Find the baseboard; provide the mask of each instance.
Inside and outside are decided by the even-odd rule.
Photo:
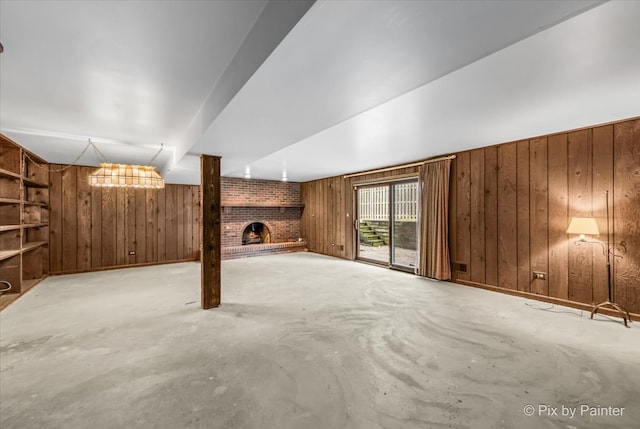
[[[584,303],[536,294],[493,286],[470,281],[457,279],[458,280],[451,280],[455,283],[467,286],[479,288],[496,292],[512,295],[535,300],[550,303],[574,308],[591,312],[593,305]],[[606,308],[598,309],[598,313],[599,313],[614,317],[620,317],[620,313]],[[630,313],[631,320],[638,322],[640,319],[640,314],[634,313]]]

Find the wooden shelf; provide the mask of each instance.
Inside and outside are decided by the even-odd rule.
[[[25,293],[31,289],[43,279],[41,278],[39,279],[28,279],[22,280],[21,289],[21,293],[5,293],[0,296],[0,310],[2,310],[10,304],[19,298]]]
[[[0,232],[7,231],[15,230],[19,230],[21,227],[21,225],[17,224],[13,225],[0,225]]]
[[[37,182],[25,177],[23,177],[23,182],[25,187],[38,188],[48,188],[48,185],[43,183]]]
[[[34,242],[24,243],[22,247],[22,253],[26,253],[27,252],[35,249],[39,247],[44,246],[48,244],[48,242],[44,241],[40,241],[42,242]]]
[[[0,250],[0,261],[11,258],[12,257],[20,254],[22,250],[17,249],[14,249],[10,250]]]
[[[0,168],[0,176],[3,177],[15,178],[17,179],[21,178],[20,174],[7,170]]]
[[[48,275],[49,270],[48,233],[48,207],[49,195],[48,184],[49,178],[47,173],[33,163],[47,164],[0,133],[0,187],[2,187],[2,198],[0,198],[0,213],[1,217],[0,232],[0,272],[1,280],[11,282],[12,290],[0,295],[0,310],[23,294]]]
[[[48,223],[35,223],[33,224],[23,224],[22,227],[26,229],[27,228],[37,228],[44,227],[48,226]]]
[[[30,201],[24,201],[23,203],[24,205],[33,206],[47,207],[47,204],[42,202]]]
[[[2,198],[0,198],[0,204],[20,204],[20,199]]]

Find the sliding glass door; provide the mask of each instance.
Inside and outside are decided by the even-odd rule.
[[[417,258],[417,238],[418,202],[417,179],[405,181],[356,187],[355,191],[357,214],[356,226],[357,238],[357,259],[373,262],[411,271],[415,269]]]

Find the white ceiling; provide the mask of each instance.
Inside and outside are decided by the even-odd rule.
[[[411,161],[441,154],[640,115],[640,2],[551,1],[317,1],[311,6],[279,1],[22,2],[0,1],[0,39],[6,50],[0,57],[0,131],[51,162],[72,162],[90,137],[112,162],[148,163],[162,141],[166,148],[157,161],[169,183],[199,183],[199,153],[221,155],[223,175],[242,177],[248,168],[252,177],[279,180],[285,171],[289,180],[302,181]],[[94,154],[82,157],[81,164],[96,164]]]

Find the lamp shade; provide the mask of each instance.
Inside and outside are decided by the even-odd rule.
[[[89,177],[91,186],[108,187],[123,187],[146,188],[164,188],[164,182],[153,166],[148,166],[124,164],[101,163],[100,168],[93,172]]]
[[[599,230],[595,219],[591,217],[573,217],[570,222],[569,226],[567,230],[567,234],[594,235],[599,235]]]

